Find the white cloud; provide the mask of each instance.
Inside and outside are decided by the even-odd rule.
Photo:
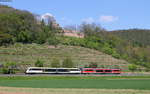
[[[91,23],[95,22],[94,18],[90,17],[88,18],[86,18],[82,20],[82,22]]]
[[[42,17],[40,18],[45,19],[49,17],[55,17],[50,13],[46,13],[40,16]]]
[[[99,21],[102,22],[113,22],[118,20],[118,17],[114,16],[100,16]]]

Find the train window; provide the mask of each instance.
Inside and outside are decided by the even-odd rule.
[[[112,70],[105,70],[105,72],[112,72]]]
[[[67,69],[58,69],[59,72],[69,72],[69,70]]]
[[[30,69],[30,71],[42,71],[44,69]]]
[[[95,71],[91,69],[85,69],[87,70],[83,70],[86,71]]]
[[[103,72],[103,70],[96,70],[96,72]]]
[[[45,69],[45,72],[56,72],[56,69]]]
[[[121,70],[112,70],[117,72]]]

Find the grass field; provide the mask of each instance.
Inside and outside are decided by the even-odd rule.
[[[53,89],[49,88],[41,88],[43,89],[39,88],[16,88],[12,87],[14,88],[10,87],[0,87],[0,94],[150,94],[150,90],[141,90],[125,89],[74,89],[62,88],[64,89],[57,88]]]
[[[77,77],[71,76],[23,76],[25,77],[20,76],[16,76],[2,77],[1,75],[0,80],[0,94],[150,94],[150,76],[116,76],[118,77],[114,76],[105,77],[107,76],[102,77],[96,76],[75,76]]]
[[[50,64],[53,59],[53,58],[57,58],[61,60],[60,61],[64,60],[66,57],[70,56],[75,63],[76,66],[78,66],[82,67],[86,64],[93,62],[97,62],[100,65],[120,65],[120,66],[122,69],[127,68],[128,64],[126,61],[122,60],[116,59],[111,56],[98,51],[82,47],[74,46],[70,46],[60,45],[56,48],[53,47],[48,45],[29,44],[21,44],[17,43],[17,44],[12,45],[8,47],[0,47],[0,65],[1,63],[10,62],[16,62],[19,64],[29,64],[33,65],[34,63],[37,59],[42,59],[40,60],[44,61],[46,66],[50,66]]]
[[[150,90],[150,78],[149,76],[145,77],[70,77],[72,76],[67,77],[67,76],[62,77],[56,76],[58,77],[52,77],[46,76],[48,77],[1,77],[0,80],[0,86],[17,87],[22,87],[39,88],[82,88],[105,89],[133,89],[146,90]]]

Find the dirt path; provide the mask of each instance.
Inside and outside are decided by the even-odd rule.
[[[62,89],[54,88],[55,89],[49,88],[23,88],[7,87],[0,87],[0,94],[150,94],[150,90],[140,90],[124,89],[68,89],[66,88],[67,89],[63,89],[61,88]]]

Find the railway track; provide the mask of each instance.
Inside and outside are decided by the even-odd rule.
[[[130,73],[126,72],[128,73],[114,74],[26,74],[22,73],[16,74],[0,74],[0,76],[150,76],[150,73]]]

